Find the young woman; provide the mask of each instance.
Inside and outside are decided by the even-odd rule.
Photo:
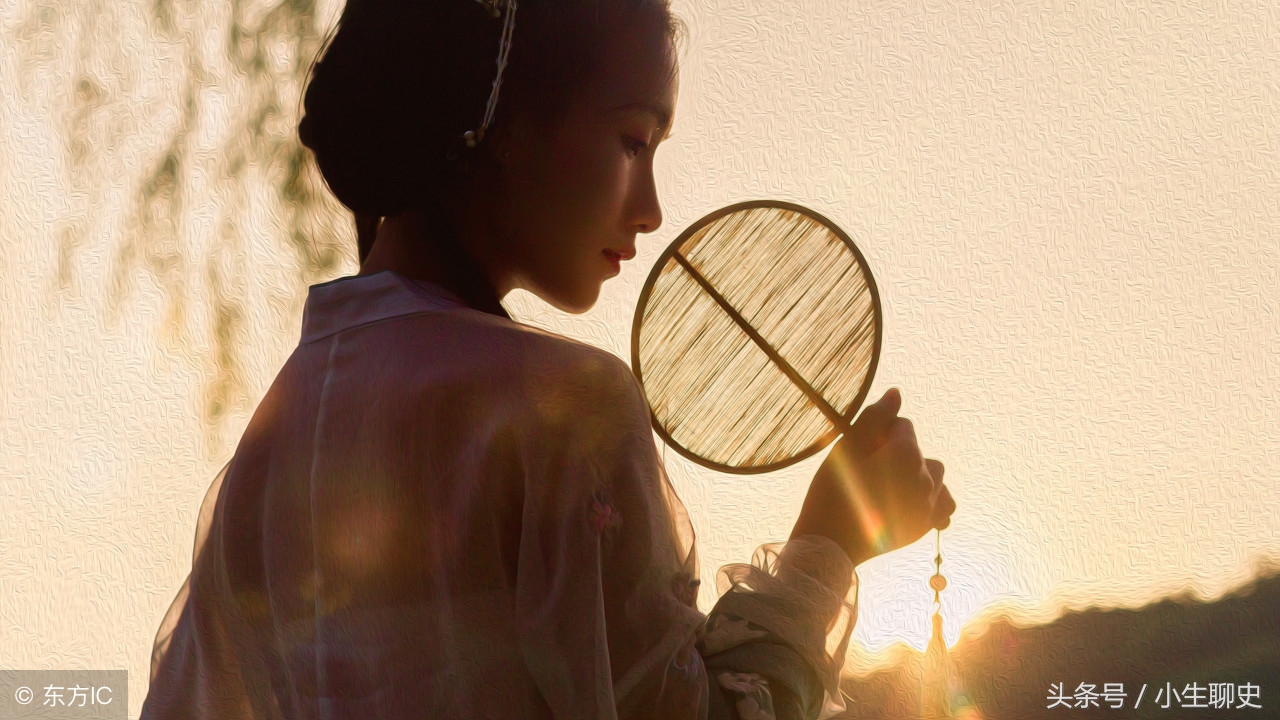
[[[349,0],[338,31],[308,86],[300,132],[336,196],[357,214],[361,273],[310,288],[300,342],[257,409],[233,457],[209,490],[199,520],[192,573],[159,629],[143,719],[158,718],[816,718],[842,709],[838,679],[854,620],[855,565],[946,525],[955,506],[942,482],[942,464],[922,457],[895,390],[866,410],[816,474],[789,542],[762,546],[753,563],[722,568],[720,601],[706,617],[696,609],[698,566],[691,524],[661,466],[642,389],[625,363],[605,351],[513,322],[498,301],[513,288],[524,288],[569,313],[592,307],[603,282],[635,254],[635,238],[662,225],[653,176],[654,154],[670,128],[677,92],[677,24],[664,0],[528,0],[491,7],[478,0]]]

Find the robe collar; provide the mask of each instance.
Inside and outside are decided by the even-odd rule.
[[[471,309],[470,305],[456,292],[436,283],[405,277],[391,270],[384,270],[368,275],[353,275],[310,286],[303,314],[301,344],[321,339],[350,328],[404,315],[461,308]]]

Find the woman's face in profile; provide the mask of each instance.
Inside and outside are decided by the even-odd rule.
[[[646,49],[639,33],[628,33],[613,44],[594,80],[589,82],[560,125],[543,134],[521,125],[511,133],[507,147],[511,155],[503,160],[506,203],[501,231],[506,243],[498,250],[509,257],[496,259],[507,267],[513,286],[526,289],[562,311],[583,313],[596,303],[603,280],[617,274],[618,254],[624,262],[636,254],[635,236],[655,231],[663,221],[653,174],[654,152],[669,130],[678,90],[673,47]]]

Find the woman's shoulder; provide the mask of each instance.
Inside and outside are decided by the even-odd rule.
[[[628,364],[613,353],[588,343],[537,327],[468,308],[459,308],[452,312],[422,316],[425,321],[437,324],[432,335],[446,338],[475,351],[475,359],[480,362],[499,362],[505,359],[518,359],[525,363],[547,364],[585,368],[597,368],[602,371],[631,373]],[[499,352],[511,354],[499,356]]]
[[[634,412],[643,404],[643,393],[636,377],[627,363],[613,353],[590,344],[534,328],[525,328],[525,339],[528,349],[524,366],[531,394],[541,405],[554,404],[581,414],[580,419],[611,413]]]
[[[542,414],[551,418],[575,415],[584,419],[603,413],[634,412],[645,406],[643,392],[629,365],[615,354],[591,344],[528,325],[477,311],[462,311],[423,319],[436,325],[430,335],[435,340],[422,351],[438,359],[445,355],[458,370],[493,389],[509,394],[510,399],[524,399]]]

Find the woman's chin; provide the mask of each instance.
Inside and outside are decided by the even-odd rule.
[[[575,315],[585,313],[593,308],[598,300],[601,287],[601,283],[597,282],[573,292],[539,292],[535,294],[543,300],[560,311]]]

